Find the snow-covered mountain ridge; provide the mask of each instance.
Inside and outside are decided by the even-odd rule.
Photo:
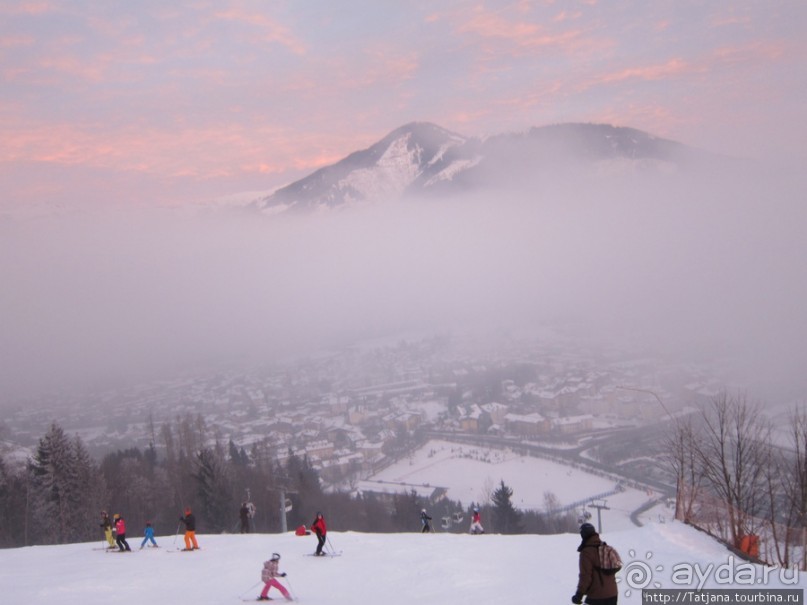
[[[564,124],[535,128],[523,133],[498,135],[482,139],[464,137],[433,124],[414,122],[398,128],[367,149],[352,153],[337,163],[324,167],[256,202],[253,206],[267,213],[300,212],[348,206],[358,203],[392,200],[407,196],[449,196],[472,191],[516,186],[544,178],[555,178],[566,169],[583,169],[592,173],[659,170],[674,171],[705,155],[692,148],[633,129],[600,124]]]

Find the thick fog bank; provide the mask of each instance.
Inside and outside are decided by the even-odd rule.
[[[91,385],[165,375],[190,364],[235,359],[271,359],[411,329],[435,330],[465,326],[519,330],[547,321],[577,322],[597,338],[634,340],[640,336],[649,346],[681,356],[730,355],[743,379],[766,388],[804,389],[804,343],[807,336],[807,281],[803,179],[762,170],[694,178],[669,175],[575,179],[559,185],[536,184],[527,191],[493,192],[449,200],[410,200],[291,218],[227,212],[199,215],[167,210],[111,211],[0,224],[0,378],[8,395],[67,385]]]

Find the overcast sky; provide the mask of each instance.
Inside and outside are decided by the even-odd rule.
[[[89,203],[185,204],[245,191],[268,191],[374,143],[396,127],[411,121],[430,121],[465,135],[481,136],[566,121],[603,122],[636,128],[716,152],[804,162],[807,121],[803,119],[807,86],[807,3],[800,1],[615,1],[311,0],[177,0],[99,1],[2,0],[0,10],[0,208],[17,210],[43,203],[70,206]]]

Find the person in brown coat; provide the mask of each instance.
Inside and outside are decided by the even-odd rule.
[[[585,597],[587,605],[617,605],[618,590],[614,574],[605,574],[600,570],[599,549],[601,542],[600,537],[593,525],[585,523],[579,528],[582,541],[578,548],[579,556],[579,576],[577,589],[571,600],[576,605],[580,605]]]

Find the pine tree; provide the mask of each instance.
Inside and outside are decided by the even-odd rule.
[[[494,528],[498,533],[509,534],[521,533],[523,530],[521,524],[521,514],[515,508],[512,503],[513,490],[509,487],[501,480],[500,485],[493,493],[491,497],[493,504],[493,520]]]
[[[105,498],[105,484],[102,476],[97,466],[92,459],[81,439],[76,435],[72,442],[74,467],[69,476],[71,482],[68,489],[70,505],[70,510],[68,528],[68,537],[69,541],[88,540],[97,537],[97,515]]]
[[[29,463],[34,520],[33,541],[60,544],[88,537],[89,518],[94,516],[90,509],[90,500],[87,495],[93,492],[93,485],[97,478],[97,472],[81,440],[77,437],[71,441],[60,426],[54,422],[45,436],[40,439],[33,459]]]
[[[401,494],[396,494],[393,498],[393,509],[392,520],[397,530],[402,531],[409,531],[415,528],[420,529],[420,514],[423,507],[415,489]]]
[[[35,521],[32,525],[32,539],[34,543],[42,541],[59,543],[63,541],[60,529],[65,525],[64,512],[66,508],[66,490],[64,486],[64,470],[66,466],[64,459],[68,453],[67,441],[61,428],[54,424],[48,433],[40,439],[34,458],[30,465],[32,487],[31,491],[33,516]]]
[[[13,546],[11,526],[12,527],[11,503],[12,499],[13,479],[2,457],[0,457],[0,547]]]
[[[226,466],[222,457],[210,448],[204,448],[198,454],[196,459],[197,469],[193,476],[197,483],[197,492],[202,510],[202,514],[209,530],[219,532],[232,529],[232,521],[237,510]]]
[[[318,473],[311,464],[307,456],[302,458],[291,453],[286,464],[285,473],[281,473],[282,481],[285,485],[288,494],[293,503],[293,512],[287,519],[294,524],[305,523],[311,519],[316,511],[322,509],[323,494]]]

